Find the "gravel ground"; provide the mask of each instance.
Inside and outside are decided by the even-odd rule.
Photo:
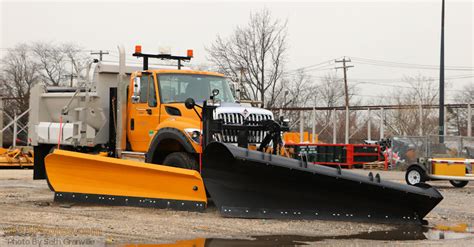
[[[393,226],[376,224],[323,221],[255,220],[221,218],[214,207],[209,208],[203,213],[186,212],[144,208],[61,204],[53,202],[53,193],[48,188],[44,180],[32,180],[32,170],[0,170],[0,246],[59,246],[63,245],[82,246],[122,245],[128,243],[170,243],[181,240],[194,240],[194,242],[181,242],[185,246],[198,246],[206,239],[207,246],[235,245],[246,246],[252,244],[270,245],[281,244],[293,245],[302,242],[321,245],[341,246],[352,245],[358,246],[381,245],[408,245],[423,246],[428,244],[466,246],[474,243],[473,234],[441,233],[446,238],[463,238],[459,239],[391,241],[383,240],[383,234],[409,234],[410,236],[422,234],[420,229],[394,229]],[[430,183],[437,187],[444,196],[444,200],[426,217],[431,227],[438,225],[453,226],[464,222],[474,227],[474,182],[463,188],[454,188],[447,182],[439,181]],[[404,183],[404,172],[372,171],[379,174],[385,179]],[[439,238],[439,232],[425,230],[427,233]],[[369,170],[352,170],[357,173],[368,174]],[[252,236],[257,236],[258,242],[247,242]],[[232,241],[228,239],[248,239],[239,241]]]

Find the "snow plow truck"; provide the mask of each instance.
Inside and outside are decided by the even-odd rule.
[[[74,88],[36,86],[31,90],[30,107],[29,139],[34,149],[34,179],[46,179],[57,201],[65,201],[164,208],[179,210],[205,211],[209,200],[213,201],[223,217],[282,219],[313,219],[406,224],[421,224],[424,218],[443,198],[436,189],[424,184],[413,186],[385,181],[378,174],[358,175],[342,169],[316,165],[279,155],[284,146],[281,140],[282,131],[287,130],[284,123],[275,120],[271,111],[239,104],[234,98],[226,77],[220,73],[191,70],[181,64],[193,58],[192,49],[184,57],[167,54],[149,54],[142,52],[141,46],[136,46],[133,56],[143,59],[140,66],[126,65],[124,48],[119,47],[120,59],[115,65],[97,61],[91,62],[89,71],[82,82]],[[150,59],[175,61],[178,66],[161,66],[149,64]]]

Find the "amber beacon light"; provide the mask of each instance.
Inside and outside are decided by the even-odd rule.
[[[136,45],[135,48],[135,53],[141,53],[142,51],[142,46],[140,45]]]
[[[187,52],[187,57],[193,57],[193,50],[192,49],[188,49]]]

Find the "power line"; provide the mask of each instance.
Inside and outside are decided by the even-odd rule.
[[[374,98],[391,99],[401,99],[399,98],[408,99],[412,99],[416,101],[420,100],[418,98],[418,100],[411,96],[405,95],[393,96],[381,95],[377,95],[359,94],[352,94],[352,96],[356,96],[368,98]],[[448,100],[453,101],[460,100],[458,99],[452,98],[448,98]]]
[[[107,55],[110,53],[107,51],[100,50],[99,52],[91,52],[90,55],[99,55],[99,61],[102,61],[103,57],[103,55]]]
[[[324,67],[331,65],[332,65],[333,61],[332,59],[323,62],[311,65],[301,67],[289,70],[283,73],[288,74],[296,73],[300,71],[307,71],[311,69],[311,70]]]
[[[389,87],[400,88],[414,89],[413,87],[397,85],[393,85],[384,83],[371,82],[363,81],[356,81],[357,83],[364,84],[369,84],[383,86]],[[445,90],[448,91],[459,92],[463,92],[466,90],[458,90],[452,89],[450,90]],[[437,89],[432,89],[435,90],[437,91]]]
[[[408,63],[398,62],[382,60],[368,58],[354,57],[350,57],[354,60],[359,60],[376,63],[387,63],[397,65],[413,66],[428,67],[435,68],[439,68],[439,66],[437,65],[428,65],[424,64]],[[470,69],[474,69],[474,67],[470,66],[447,66],[445,67],[452,68],[459,68]]]
[[[80,50],[75,50],[73,51],[80,52],[88,53],[96,51],[97,50],[89,49],[78,49]],[[0,50],[5,51],[17,50],[15,49],[17,48],[0,48]],[[27,47],[23,48],[29,51],[33,51],[34,49],[30,47]],[[46,51],[54,51],[56,50],[47,49],[43,49]],[[110,50],[101,50],[104,52],[110,52]]]
[[[427,65],[419,64],[407,63],[395,62],[380,60],[364,58],[356,57],[352,57],[355,63],[367,65],[369,65],[387,67],[401,68],[410,69],[416,69],[435,70],[439,70],[439,66],[433,65]],[[446,70],[468,71],[470,71],[474,70],[474,67],[466,66],[445,66]]]
[[[409,83],[399,78],[353,78],[350,80],[355,80],[368,81],[372,80],[377,81],[388,81],[396,83]],[[463,74],[461,75],[455,75],[448,77],[444,78],[446,79],[453,80],[470,78],[474,78],[474,74]],[[432,81],[440,79],[437,77],[430,77],[426,79],[432,80],[434,80]]]

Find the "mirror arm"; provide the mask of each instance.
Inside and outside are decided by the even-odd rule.
[[[193,107],[193,109],[196,114],[200,119],[201,123],[202,121],[202,117],[198,112],[196,109],[196,107]],[[201,109],[203,108],[199,106]],[[199,105],[194,105],[197,106]]]

